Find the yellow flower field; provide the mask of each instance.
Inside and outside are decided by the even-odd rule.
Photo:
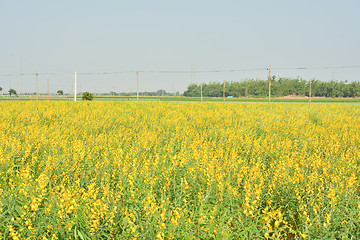
[[[254,104],[190,103],[40,102],[0,102],[0,239],[303,239],[360,239],[360,105]]]

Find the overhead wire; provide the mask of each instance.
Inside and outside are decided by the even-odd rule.
[[[333,66],[329,67],[331,66],[315,67],[303,67],[287,68],[273,68],[271,69],[280,70],[299,70],[316,69],[334,69],[351,68],[360,68],[360,66],[356,66],[356,65],[354,66]]]
[[[149,73],[215,73],[228,72],[232,72],[251,71],[259,71],[266,70],[266,68],[255,68],[253,69],[238,69],[220,70],[193,70],[195,71],[187,70],[142,70],[138,72]]]
[[[256,71],[260,71],[269,70],[265,66],[264,68],[260,68],[238,69],[228,69],[220,70],[222,69],[212,70],[137,70],[139,71],[133,70],[116,71],[104,72],[77,72],[77,74],[84,75],[102,75],[121,74],[138,72],[141,73],[162,73],[169,74],[173,73],[177,74],[184,73],[184,74],[189,73],[220,73],[233,72]],[[311,67],[272,67],[273,70],[297,70],[318,69],[335,69],[356,68],[360,68],[360,65],[354,65],[352,66],[333,66]],[[35,75],[38,73],[4,73],[0,75],[0,76],[4,76]],[[66,75],[71,73],[59,72],[39,72],[38,75]]]

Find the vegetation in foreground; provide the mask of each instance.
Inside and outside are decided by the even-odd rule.
[[[129,239],[340,239],[360,239],[360,200],[359,196],[360,156],[360,107],[356,105],[303,105],[295,104],[273,105],[263,104],[177,103],[51,102],[0,102],[0,110],[0,239],[102,239],[106,238]]]

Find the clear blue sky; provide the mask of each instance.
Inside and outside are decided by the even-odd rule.
[[[40,72],[39,85],[40,91],[46,92],[46,82],[49,78],[51,92],[62,89],[69,93],[72,89],[73,79],[72,72],[111,72],[132,70],[132,73],[99,75],[78,75],[80,91],[104,92],[136,90],[136,77],[135,70],[191,70],[192,66],[196,70],[216,70],[266,68],[270,63],[273,69],[273,75],[280,77],[302,77],[306,79],[315,78],[326,81],[333,79],[355,81],[360,81],[360,68],[347,69],[293,70],[282,70],[277,68],[344,66],[360,65],[360,0],[342,1],[309,0],[301,1],[231,1],[227,0],[217,1],[206,0],[160,1],[27,1],[10,1],[0,0],[0,84],[6,92],[10,86],[24,92],[35,91],[35,75],[24,75],[22,80],[18,77],[21,65],[24,73]],[[184,91],[190,82],[231,81],[237,81],[247,78],[267,78],[267,70],[226,73],[168,74],[150,73],[140,73],[140,90],[155,90],[159,89]],[[44,73],[59,73],[56,75],[48,75]],[[4,74],[16,74],[11,77]]]

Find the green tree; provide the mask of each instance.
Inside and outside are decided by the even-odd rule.
[[[83,92],[82,95],[82,99],[88,101],[92,101],[93,99],[93,94],[92,94],[88,92]]]
[[[183,95],[187,97],[200,97],[200,86],[194,83],[191,83],[188,87],[188,88],[184,93]]]
[[[2,91],[2,87],[0,87],[0,91]]]
[[[166,91],[161,89],[156,91],[156,96],[164,96],[168,95]]]
[[[9,92],[10,96],[10,98],[13,93],[15,95],[17,93],[16,90],[15,90],[11,88],[8,92]]]
[[[63,90],[58,90],[57,93],[59,95],[63,95],[63,93],[64,95]]]

